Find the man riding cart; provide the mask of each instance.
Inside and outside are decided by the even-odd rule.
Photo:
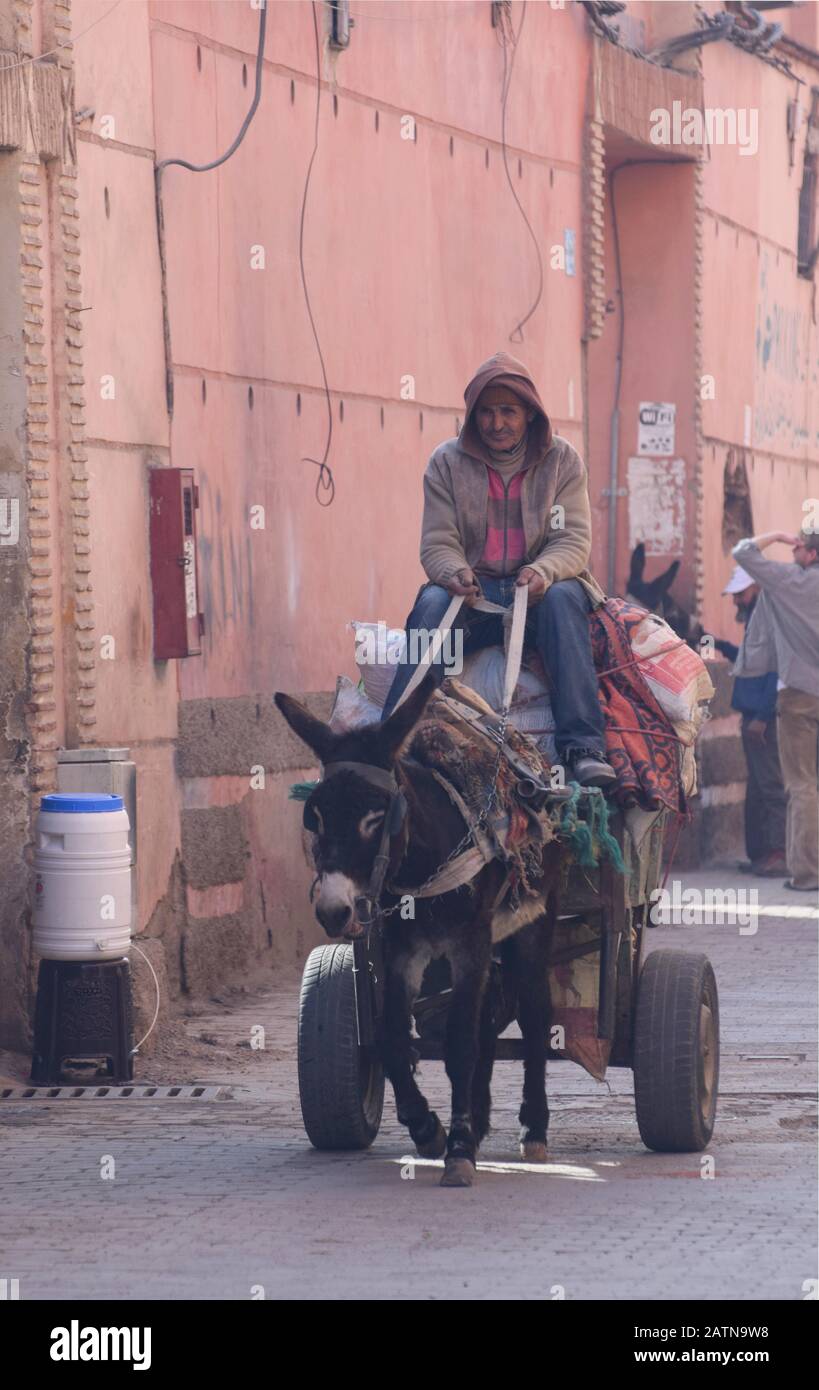
[[[536,648],[547,674],[554,716],[556,749],[570,779],[587,786],[609,787],[616,778],[604,752],[604,724],[587,617],[606,597],[586,567],[590,555],[591,523],[585,466],[574,448],[554,432],[527,367],[502,351],[481,365],[465,390],[466,416],[459,436],[441,443],[431,456],[424,479],[425,500],[420,555],[430,582],[424,585],[407,620],[407,659],[399,666],[382,713],[386,720],[406,692],[420,662],[409,655],[418,649],[410,634],[437,630],[456,595],[464,600],[454,624],[463,631],[463,653],[503,641],[503,615],[485,608],[510,609],[517,588],[528,588],[527,640]],[[440,655],[432,661],[439,683],[448,672]]]
[[[520,1153],[531,1162],[546,1161],[546,1055],[570,1056],[601,1080],[608,1065],[634,1065],[638,1124],[648,1146],[665,1151],[699,1151],[711,1137],[716,1099],[718,1015],[714,976],[704,955],[657,951],[642,968],[642,944],[658,879],[666,813],[683,818],[695,775],[693,746],[713,688],[700,658],[656,616],[620,599],[607,599],[588,572],[590,513],[584,464],[569,443],[555,436],[527,370],[508,354],[496,354],[467,386],[464,429],[435,450],[427,468],[421,558],[428,578],[408,619],[404,658],[387,691],[381,659],[361,658],[363,692],[341,677],[329,725],[284,693],[276,693],[276,706],[323,767],[319,781],[295,784],[316,876],[310,896],[331,944],[315,949],[306,966],[300,1007],[299,1084],[306,1131],[317,1148],[365,1148],[379,1131],[385,1071],[395,1090],[397,1113],[424,1158],[445,1157],[443,1186],[471,1186],[478,1147],[489,1131],[494,1056],[523,1058]],[[555,737],[550,750],[515,726],[529,698],[516,698],[527,631],[549,681]],[[502,642],[509,616],[502,694],[491,700],[478,691],[480,661],[500,654],[480,651],[457,682],[456,659],[443,660],[444,636],[456,624],[466,653]],[[452,1117],[448,1134],[416,1084],[412,1024],[423,1056],[444,1058],[452,1089]],[[521,1040],[499,1038],[513,1018],[520,1026]],[[551,1018],[565,1039],[552,1051]]]

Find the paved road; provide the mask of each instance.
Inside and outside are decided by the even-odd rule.
[[[401,1176],[409,1146],[388,1097],[383,1128],[370,1152],[330,1156],[312,1151],[302,1132],[296,1091],[293,1040],[297,981],[285,978],[266,996],[189,1022],[194,1035],[213,1040],[214,1061],[196,1074],[155,1077],[223,1087],[197,1100],[2,1100],[0,1277],[18,1279],[20,1298],[252,1298],[349,1299],[803,1299],[803,1282],[816,1277],[816,909],[813,918],[777,914],[787,895],[778,884],[764,883],[757,933],[741,936],[733,926],[659,928],[650,933],[650,945],[707,951],[714,964],[721,993],[723,1064],[717,1127],[710,1149],[716,1177],[702,1179],[699,1156],[650,1154],[642,1147],[635,1123],[630,1073],[611,1071],[609,1090],[569,1063],[550,1067],[551,1161],[543,1168],[525,1168],[515,1158],[520,1066],[501,1062],[496,1070],[494,1131],[485,1145],[477,1187],[463,1192],[438,1188],[439,1166],[419,1163],[413,1180]],[[424,1063],[421,1084],[444,1113],[446,1084],[441,1063]],[[685,875],[684,886],[725,886],[724,873]],[[266,1027],[267,1050],[248,1050],[251,1026]],[[801,899],[786,909],[807,912]],[[114,1158],[115,1177],[102,1177]]]

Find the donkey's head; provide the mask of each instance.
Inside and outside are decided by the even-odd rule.
[[[321,781],[304,804],[304,825],[315,833],[314,855],[318,872],[318,890],[315,900],[317,918],[329,937],[351,940],[364,930],[356,915],[356,901],[366,896],[377,854],[384,842],[386,854],[393,850],[396,837],[402,833],[403,804],[394,794],[391,776],[399,751],[419,719],[436,683],[432,672],[385,722],[338,734],[289,695],[276,693],[274,702],[294,732],[310,748],[324,767],[346,763],[362,764],[360,770],[341,768]]]
[[[665,571],[649,582],[644,579],[646,557],[644,543],[640,542],[632,553],[626,597],[663,618],[680,638],[688,642],[692,637],[692,617],[669,592],[680,568],[680,560],[673,561]]]

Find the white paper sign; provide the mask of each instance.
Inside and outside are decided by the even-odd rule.
[[[641,402],[639,408],[637,454],[641,456],[668,457],[675,453],[675,421],[676,407],[674,403]]]
[[[628,505],[630,550],[643,541],[647,556],[655,555],[677,557],[683,555],[685,535],[685,463],[683,459],[665,460],[632,457],[628,461]]]

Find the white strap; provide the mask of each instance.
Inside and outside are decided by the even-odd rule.
[[[452,626],[464,602],[464,595],[454,595],[451,600],[439,626],[436,630],[427,650],[412,675],[404,691],[396,703],[393,714],[422,681],[429,667],[440,652],[446,634]],[[491,602],[480,597],[473,606],[481,611],[503,615],[507,610],[502,606]],[[518,661],[518,673],[520,662]]]
[[[472,847],[444,866],[429,883],[419,888],[400,887],[396,885],[391,885],[389,891],[400,896],[409,895],[419,898],[434,897],[451,891],[470,881],[486,866],[487,860],[479,848]]]
[[[503,714],[508,713],[514,697],[514,693],[520,675],[528,601],[528,588],[522,585],[515,588],[511,631],[507,654],[503,699]]]

